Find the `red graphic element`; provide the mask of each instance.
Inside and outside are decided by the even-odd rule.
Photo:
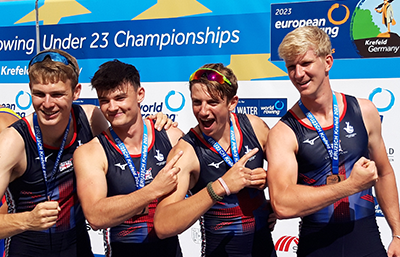
[[[299,176],[299,180],[301,180],[305,183],[309,185],[310,185],[316,182],[314,179],[308,177],[303,174],[300,173]]]
[[[345,197],[334,203],[334,215],[335,221],[344,221],[349,219],[350,215],[349,198],[347,197]],[[346,178],[346,171],[344,165],[343,165],[339,167],[339,174],[344,176],[345,180]]]
[[[371,202],[374,203],[374,200],[372,195],[371,195],[368,194],[363,196],[360,198]]]
[[[58,189],[59,189],[59,205],[61,209],[60,213],[59,213],[56,225],[57,229],[57,231],[62,231],[66,230],[70,228],[70,221],[71,209],[78,200],[77,199],[77,195],[73,193],[74,188],[73,187],[73,182],[74,181],[70,180],[65,183],[61,184]]]
[[[119,238],[124,237],[132,233],[136,230],[141,228],[143,227],[139,226],[137,227],[131,227],[118,233],[118,235],[117,235]]]
[[[225,226],[228,226],[232,224],[234,222],[222,222],[218,224],[212,229],[217,230],[218,230]]]
[[[276,242],[275,246],[275,250],[277,251],[281,251],[288,252],[289,250],[289,248],[292,242],[295,242],[296,244],[297,245],[299,241],[298,237],[292,236],[283,236]]]

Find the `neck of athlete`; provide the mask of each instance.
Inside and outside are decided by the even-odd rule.
[[[303,104],[316,118],[321,117],[322,119],[332,117],[333,107],[332,109],[333,98],[332,93],[332,89],[330,85],[329,80],[326,80],[319,88],[315,93],[308,95],[301,95],[301,100]]]
[[[226,124],[222,127],[220,131],[214,135],[213,134],[213,139],[216,140],[221,147],[226,150],[229,150],[231,145],[230,130],[230,120],[232,120],[232,125],[233,123],[235,133],[235,137],[238,138],[235,127],[234,122],[235,124],[233,116],[230,112],[229,114],[229,118]]]
[[[151,126],[150,121],[149,121],[145,119],[142,121],[141,117],[138,121],[131,125],[127,128],[121,127],[112,127],[115,132],[125,145],[127,149],[130,154],[140,154],[141,152],[142,142],[144,130],[144,127],[143,122],[146,122],[147,129],[148,135],[148,142],[150,142],[151,131],[150,126]]]
[[[43,125],[38,119],[38,125],[39,125],[42,136],[42,142],[46,145],[59,148],[61,146],[68,123],[68,119],[66,119],[66,121],[59,122],[58,124],[54,125]],[[68,144],[72,139],[74,132],[74,122],[72,118],[69,127],[69,131],[65,145],[69,145]],[[32,128],[34,132],[34,128],[32,124]]]

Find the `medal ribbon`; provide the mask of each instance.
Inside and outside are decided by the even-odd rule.
[[[46,193],[46,197],[49,201],[51,197],[51,195],[49,195],[49,191],[51,184],[55,177],[56,173],[65,145],[68,136],[70,123],[71,121],[71,116],[70,114],[68,124],[65,130],[62,142],[51,173],[49,184],[47,178],[46,159],[43,146],[42,135],[39,124],[38,125],[37,115],[38,114],[34,113],[33,118],[34,128],[36,139],[36,143],[37,147],[42,170],[45,183]]]
[[[112,128],[112,127],[109,128],[112,136],[118,147],[121,151],[135,180],[137,189],[142,189],[145,185],[145,179],[148,150],[148,138],[147,127],[144,121],[143,120],[143,125],[144,129],[143,133],[142,142],[141,154],[140,163],[140,172],[137,172],[132,159],[125,145]]]
[[[203,136],[208,142],[219,154],[227,164],[231,167],[240,159],[239,156],[234,130],[232,120],[230,120],[230,137],[231,149],[233,157],[233,161],[223,148],[220,145],[220,144],[211,137],[208,136],[203,133],[202,132]]]
[[[299,101],[299,106],[303,112],[309,120],[318,133],[328,152],[332,162],[332,174],[338,174],[339,160],[339,141],[340,127],[339,123],[340,121],[339,114],[339,110],[338,106],[337,99],[334,92],[332,90],[333,98],[333,142],[332,147],[325,133],[320,125],[314,116],[302,103],[301,98]]]

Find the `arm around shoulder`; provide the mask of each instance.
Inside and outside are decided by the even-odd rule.
[[[93,105],[81,105],[81,106],[85,112],[89,122],[89,124],[91,128],[93,136],[95,136],[106,130],[109,126],[107,121],[104,116],[101,112],[99,108]]]

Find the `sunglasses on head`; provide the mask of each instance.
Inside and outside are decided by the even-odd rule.
[[[36,63],[39,63],[43,61],[48,57],[54,62],[59,62],[64,64],[68,66],[69,65],[71,65],[73,68],[74,72],[78,75],[79,75],[74,64],[67,58],[64,56],[56,52],[45,52],[37,54],[35,57],[33,57],[29,63],[29,67],[30,67]]]
[[[221,73],[218,71],[214,69],[208,68],[200,68],[194,72],[190,77],[189,81],[198,80],[202,77],[204,77],[208,79],[210,81],[215,81],[221,84],[228,83],[226,84],[232,85],[230,81]]]

